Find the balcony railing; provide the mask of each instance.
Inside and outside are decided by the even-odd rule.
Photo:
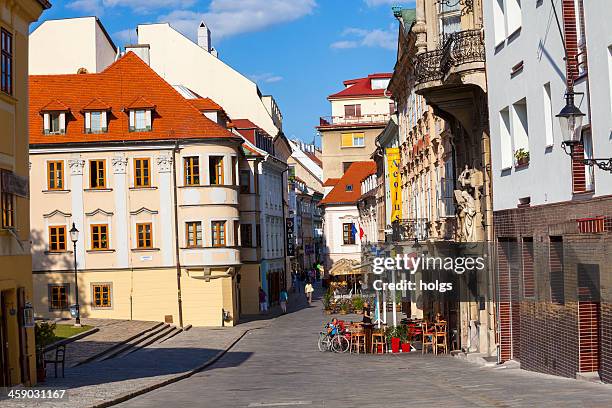
[[[387,113],[385,114],[372,114],[357,116],[328,116],[320,117],[320,127],[336,126],[349,125],[358,125],[379,124],[383,124],[387,123],[390,119],[391,115]]]
[[[449,35],[445,40],[441,48],[419,54],[415,57],[415,74],[417,83],[422,83],[441,80],[449,73],[452,68],[465,64],[479,62],[485,62],[485,52],[483,34],[482,30],[478,29],[460,31]]]
[[[420,241],[425,240],[429,238],[429,231],[430,223],[429,219],[421,218],[414,218],[410,219],[404,219],[400,221],[401,228],[402,232],[401,234],[403,240],[412,240],[417,239]]]

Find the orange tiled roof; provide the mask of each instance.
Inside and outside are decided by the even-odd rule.
[[[223,108],[218,104],[216,102],[209,98],[198,98],[196,99],[190,99],[191,104],[201,111],[223,111]]]
[[[102,101],[98,98],[94,98],[86,105],[81,109],[84,111],[106,111],[111,109],[111,106],[106,103]]]
[[[48,75],[30,75],[30,98],[29,117],[30,141],[32,145],[61,143],[148,140],[156,140],[182,138],[239,138],[206,117],[186,99],[138,57],[133,52],[129,52],[100,73],[90,74]],[[84,115],[79,112],[95,98],[113,107],[108,120],[108,133],[84,134]],[[44,135],[41,109],[55,98],[59,98],[65,106],[70,108],[73,113],[68,114],[66,120],[66,133],[59,135]],[[126,109],[149,107],[155,106],[152,116],[152,130],[147,132],[129,132],[129,116]]]
[[[44,106],[40,108],[40,112],[45,112],[62,111],[66,112],[70,110],[68,106],[60,101],[56,99],[54,99],[45,104]]]
[[[376,172],[376,165],[374,161],[365,161],[361,162],[356,162],[352,163],[340,180],[321,202],[321,204],[352,204],[357,202],[361,196],[361,181],[367,176]],[[351,191],[347,191],[347,187],[348,185],[352,186]]]
[[[378,73],[369,75],[368,77],[355,79],[344,81],[344,85],[348,87],[339,92],[328,96],[328,98],[350,98],[357,97],[380,96],[385,96],[385,89],[371,89],[371,79],[387,79],[392,77],[392,73]],[[390,91],[386,93],[390,96]]]

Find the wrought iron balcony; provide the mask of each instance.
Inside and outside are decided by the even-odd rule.
[[[473,29],[453,33],[447,36],[442,44],[441,48],[419,54],[415,57],[415,74],[417,84],[427,83],[426,82],[443,80],[454,67],[456,69],[462,65],[473,63],[485,63],[485,53],[483,33],[481,29]]]

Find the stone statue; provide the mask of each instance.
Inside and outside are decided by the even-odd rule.
[[[481,209],[481,194],[480,190],[483,185],[483,175],[479,170],[471,169],[466,165],[457,180],[459,189],[454,191],[454,195],[457,206],[459,240],[462,242],[475,242],[484,240],[484,228],[482,224],[483,216]]]

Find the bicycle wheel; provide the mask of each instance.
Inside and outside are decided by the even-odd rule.
[[[318,347],[319,351],[324,352],[329,350],[330,345],[328,336],[324,333],[320,333],[318,341]]]
[[[340,335],[336,335],[338,336],[335,336],[332,342],[332,347],[333,351],[339,353],[343,353],[347,352],[349,348],[349,344],[348,339],[344,336]]]

